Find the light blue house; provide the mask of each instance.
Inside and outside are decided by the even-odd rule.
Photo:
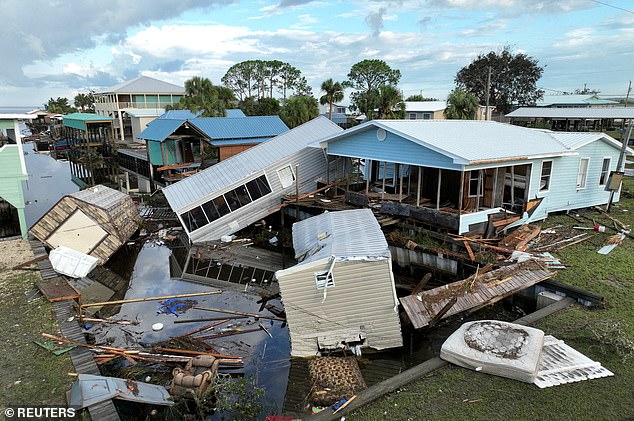
[[[355,184],[347,196],[349,201],[362,205],[373,199],[394,202],[382,205],[384,211],[411,217],[423,223],[458,233],[483,232],[493,218],[509,220],[512,215],[521,218],[518,224],[544,219],[549,213],[605,204],[609,201],[611,172],[616,169],[621,143],[602,133],[566,133],[532,129],[488,121],[444,120],[373,120],[326,138],[313,145],[324,149],[330,158],[350,172],[360,164],[365,175],[363,182]],[[620,197],[617,189],[614,200]]]

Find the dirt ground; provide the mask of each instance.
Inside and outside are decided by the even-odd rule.
[[[9,270],[13,266],[33,258],[33,254],[27,241],[19,240],[0,241],[0,316],[0,379],[0,409],[17,405],[55,405],[66,406],[65,394],[72,384],[72,378],[66,373],[74,371],[68,355],[56,356],[36,345],[34,341],[42,341],[41,332],[58,334],[58,327],[52,316],[51,305],[43,297],[35,300],[27,299],[26,293],[35,290],[35,284],[40,278],[38,271]]]

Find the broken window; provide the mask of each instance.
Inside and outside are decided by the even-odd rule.
[[[271,192],[271,189],[265,175],[262,176],[250,181],[245,185],[253,201],[257,200],[258,198],[262,197]]]
[[[277,170],[279,176],[282,187],[282,188],[286,188],[291,186],[294,182],[295,181],[295,177],[291,167],[290,165]]]
[[[251,199],[249,195],[245,186],[243,185],[242,185],[234,189],[234,191],[236,194],[241,205],[243,206],[251,202]]]
[[[543,161],[542,164],[540,181],[539,192],[548,191],[550,186],[550,182],[552,170],[552,161]]]
[[[226,202],[223,195],[221,195],[213,199],[213,202],[220,216],[221,217],[229,213],[230,213],[230,211],[229,207]]]
[[[611,158],[608,157],[603,159],[602,167],[600,176],[599,185],[603,186],[607,184],[607,182],[609,175],[609,170],[611,162]]]
[[[334,279],[332,271],[324,271],[322,272],[314,272],[314,276],[317,288],[317,289],[330,288],[335,286]]]
[[[231,191],[225,193],[224,196],[228,204],[231,211],[235,211],[241,207],[242,206],[238,198],[237,194],[235,190],[231,190]]]
[[[207,219],[211,222],[219,218],[221,216],[220,215],[213,202],[213,200],[210,200],[201,206],[207,216]]]
[[[180,215],[181,216],[186,227],[189,232],[191,232],[207,224],[208,221],[201,207],[197,207]]]
[[[577,189],[584,189],[586,186],[587,173],[589,164],[589,158],[581,158],[580,161],[578,172],[577,183]]]

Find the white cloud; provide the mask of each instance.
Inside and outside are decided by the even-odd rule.
[[[135,53],[140,52],[161,58],[180,58],[184,55],[193,54],[207,54],[217,57],[221,57],[231,53],[254,53],[259,51],[257,39],[247,38],[249,30],[243,27],[219,25],[209,26],[185,25],[178,26],[174,25],[166,25],[162,26],[151,26],[129,37],[124,44],[126,48]]]

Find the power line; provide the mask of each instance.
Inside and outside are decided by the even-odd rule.
[[[606,3],[596,0],[590,0],[598,4],[609,7],[619,10],[624,11],[629,13],[634,14],[634,11],[633,11],[623,8]]]

